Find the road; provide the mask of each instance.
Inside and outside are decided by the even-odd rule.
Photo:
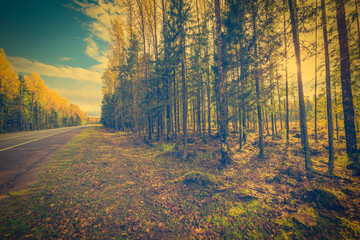
[[[72,127],[53,129],[15,133],[1,134],[0,137],[0,196],[7,194],[11,191],[17,191],[25,189],[35,182],[37,181],[39,171],[49,156],[67,143],[89,126],[81,126],[79,127]]]

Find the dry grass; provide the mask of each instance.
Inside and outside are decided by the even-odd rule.
[[[288,147],[282,139],[273,139],[269,136],[265,139],[266,151],[265,159],[261,161],[256,158],[257,150],[255,140],[250,137],[241,152],[235,151],[238,147],[236,138],[229,139],[233,152],[234,163],[223,170],[218,161],[219,144],[216,139],[209,142],[202,141],[194,135],[190,136],[192,140],[185,152],[177,143],[151,142],[146,144],[135,134],[118,132],[97,127],[86,130],[71,142],[68,147],[59,152],[45,169],[40,182],[30,190],[22,193],[15,193],[1,201],[0,220],[0,236],[5,239],[32,238],[38,239],[75,238],[116,239],[188,239],[195,238],[268,239],[279,238],[356,238],[359,218],[359,179],[353,178],[345,167],[346,160],[341,154],[337,156],[336,174],[351,180],[331,179],[320,175],[308,176],[303,167],[303,158],[300,148],[299,139],[292,138]],[[329,189],[335,193],[345,207],[343,211],[317,209],[315,205],[302,199],[304,194],[315,187]],[[326,154],[319,144],[310,143],[318,148],[314,157],[315,167],[319,172],[326,172]],[[315,218],[316,226],[305,226],[295,221],[294,216],[308,213]],[[187,176],[195,176],[215,183],[201,185],[202,179],[194,181],[184,181]]]

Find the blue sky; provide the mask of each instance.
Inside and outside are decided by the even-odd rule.
[[[73,103],[79,105],[82,110],[88,112],[89,116],[99,116],[101,101],[101,75],[107,63],[107,52],[109,40],[107,36],[107,24],[109,24],[112,5],[101,1],[92,2],[71,0],[19,0],[15,1],[1,1],[0,6],[0,48],[3,48],[8,57],[19,73],[27,74],[31,72],[38,72],[48,86]]]
[[[101,76],[107,65],[109,46],[111,42],[108,31],[111,17],[123,15],[121,11],[111,0],[9,0],[0,2],[0,48],[3,48],[9,60],[16,68],[19,73],[27,74],[31,72],[37,72],[48,86],[73,103],[79,105],[82,110],[88,112],[88,116],[100,116],[100,112],[102,96],[101,91]],[[303,76],[305,83],[305,94],[311,96],[312,92],[311,88],[314,76],[313,57],[312,59],[303,62]],[[294,59],[290,59],[288,67],[291,75],[295,75],[296,67]]]

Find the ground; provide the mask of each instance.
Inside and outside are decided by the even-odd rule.
[[[300,139],[292,137],[288,147],[282,137],[265,137],[265,158],[261,160],[257,159],[257,145],[250,132],[248,141],[240,152],[235,137],[230,137],[230,145],[232,150],[233,164],[224,168],[219,164],[220,152],[220,142],[215,138],[204,142],[194,135],[190,135],[186,151],[177,142],[145,142],[135,134],[118,132],[100,127],[93,127],[86,130],[78,136],[66,147],[53,156],[41,174],[41,180],[30,189],[18,192],[11,192],[8,197],[0,201],[0,239],[67,239],[71,238],[116,239],[319,239],[357,239],[360,235],[360,197],[359,178],[353,177],[350,171],[346,169],[347,159],[344,154],[343,143],[337,143],[336,178],[330,178],[325,175],[327,160],[324,138],[317,143],[311,142],[314,167],[320,174],[309,175],[304,170],[303,156],[300,147]]]

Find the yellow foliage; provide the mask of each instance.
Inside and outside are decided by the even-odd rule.
[[[19,90],[20,81],[19,80],[15,69],[10,62],[6,59],[6,55],[3,50],[4,49],[0,49],[0,94],[4,94],[6,99],[13,99],[17,94]]]
[[[71,116],[78,115],[82,119],[86,119],[87,114],[81,111],[79,106],[71,103],[66,99],[61,97],[58,93],[48,87],[37,73],[32,73],[24,77],[27,88],[30,92],[32,97],[32,101],[40,103],[41,106],[48,111],[51,111],[51,109],[55,109],[62,117],[66,115]]]

